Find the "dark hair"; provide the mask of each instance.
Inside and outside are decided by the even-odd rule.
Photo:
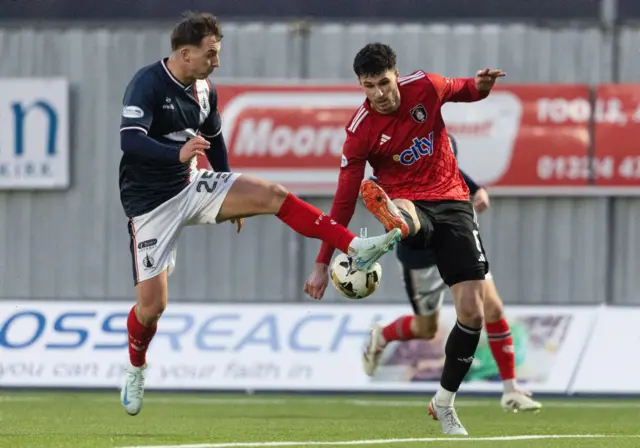
[[[369,43],[357,53],[354,59],[353,66],[354,71],[358,78],[362,76],[377,76],[388,70],[393,70],[396,66],[396,54],[389,45],[378,43]]]
[[[172,52],[184,46],[189,45],[199,46],[203,38],[213,35],[220,41],[223,36],[220,24],[215,16],[209,13],[201,13],[188,11],[183,14],[183,18],[174,28],[171,35],[171,40]]]

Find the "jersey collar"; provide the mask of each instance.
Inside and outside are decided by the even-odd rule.
[[[160,61],[162,67],[169,78],[176,84],[180,87],[185,90],[187,90],[193,87],[193,84],[186,85],[180,82],[171,72],[168,68],[166,62],[169,58],[165,58],[161,60]]]

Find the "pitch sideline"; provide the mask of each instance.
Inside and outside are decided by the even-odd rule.
[[[428,438],[382,439],[339,441],[298,441],[264,442],[226,443],[187,444],[175,445],[157,445],[149,446],[143,445],[127,446],[118,448],[258,448],[281,447],[341,446],[353,446],[386,444],[409,443],[452,442],[480,442],[484,441],[501,442],[508,442],[526,440],[561,439],[582,439],[605,438],[639,438],[640,435],[617,435],[585,434],[583,435],[532,435],[489,437],[451,437],[447,438],[443,437]]]

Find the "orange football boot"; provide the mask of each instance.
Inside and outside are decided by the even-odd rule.
[[[403,239],[409,236],[409,227],[405,220],[402,216],[400,210],[390,199],[379,185],[375,182],[371,180],[365,180],[361,185],[360,190],[365,206],[383,225],[387,231],[397,228],[401,230]]]

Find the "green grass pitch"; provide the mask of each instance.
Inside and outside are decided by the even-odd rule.
[[[160,446],[164,447],[203,448],[350,446],[359,447],[452,447],[460,444],[491,448],[560,447],[640,447],[639,400],[540,399],[545,407],[537,414],[524,413],[510,414],[502,410],[497,399],[457,398],[458,412],[470,435],[464,441],[442,436],[438,423],[429,418],[427,412],[428,397],[342,396],[174,394],[147,391],[142,412],[136,417],[127,416],[120,404],[118,392],[22,392],[0,391],[0,448],[100,448]]]

